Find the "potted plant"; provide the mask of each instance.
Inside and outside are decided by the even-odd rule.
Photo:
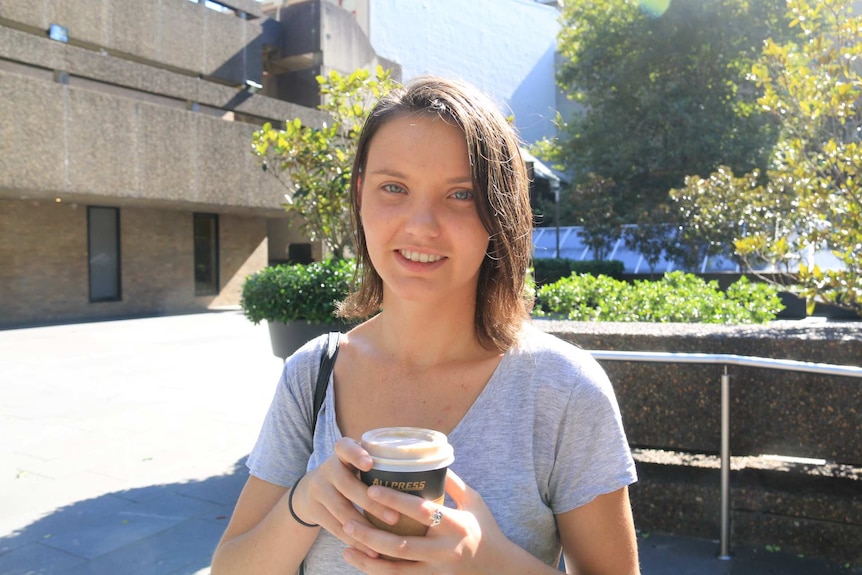
[[[355,269],[355,260],[330,258],[326,260],[309,264],[284,264],[265,268],[247,277],[242,290],[241,305],[244,315],[256,325],[267,320],[274,355],[285,359],[309,339],[332,330],[342,330],[348,326],[334,315],[336,303],[346,297],[349,292]]]

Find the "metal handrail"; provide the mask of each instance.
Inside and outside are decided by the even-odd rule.
[[[854,377],[862,377],[862,367],[829,364],[780,359],[775,359],[727,354],[683,353],[592,350],[588,352],[597,360],[635,361],[666,363],[720,364],[773,369]]]
[[[862,367],[766,358],[725,354],[619,351],[598,350],[587,350],[597,360],[666,363],[711,364],[719,364],[725,366],[721,378],[721,447],[720,451],[721,469],[721,526],[719,559],[726,560],[731,559],[730,552],[730,379],[726,366],[731,365],[862,378]]]

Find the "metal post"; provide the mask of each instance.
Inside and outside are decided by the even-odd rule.
[[[555,216],[556,238],[555,257],[560,259],[560,187],[560,183],[558,179],[551,179],[550,184],[554,192],[555,202]]]
[[[721,514],[720,518],[721,524],[719,560],[731,560],[730,551],[730,460],[730,380],[726,364],[721,379],[721,451],[720,455],[721,463]]]

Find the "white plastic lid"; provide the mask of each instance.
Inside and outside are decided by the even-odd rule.
[[[435,430],[415,427],[390,427],[373,429],[363,434],[360,443],[371,456],[374,461],[374,468],[389,471],[421,471],[447,467],[454,462],[454,451],[446,435]]]

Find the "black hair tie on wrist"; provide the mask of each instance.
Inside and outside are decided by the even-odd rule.
[[[289,511],[294,520],[300,524],[306,527],[312,528],[320,526],[318,524],[314,524],[308,523],[299,518],[295,512],[293,506],[293,498],[295,490],[301,480],[305,476],[303,475],[295,482],[291,489],[289,493],[288,502]]]

